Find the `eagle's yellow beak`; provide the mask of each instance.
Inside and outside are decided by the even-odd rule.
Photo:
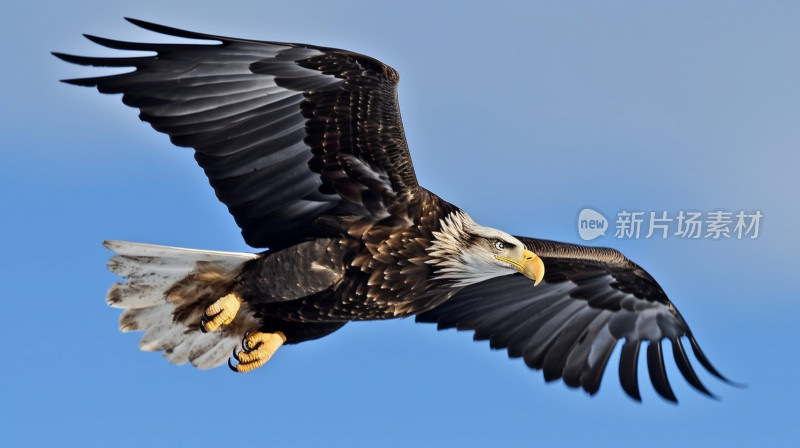
[[[536,254],[527,249],[523,251],[522,260],[517,260],[506,257],[496,256],[496,259],[507,262],[516,268],[520,272],[527,277],[534,280],[534,286],[538,285],[542,280],[544,276],[545,270],[544,264],[541,259]]]

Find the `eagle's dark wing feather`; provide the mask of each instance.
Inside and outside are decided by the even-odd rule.
[[[637,367],[641,344],[648,341],[646,357],[651,381],[656,391],[667,400],[677,401],[668,382],[664,364],[662,343],[665,338],[671,343],[676,364],[687,381],[703,394],[712,395],[700,381],[689,361],[681,339],[687,337],[698,361],[715,376],[727,381],[709,362],[697,344],[687,324],[656,281],[644,270],[614,249],[595,248],[528,238],[519,238],[527,247],[542,258],[546,268],[543,282],[534,288],[530,279],[518,274],[496,278],[466,287],[442,305],[417,316],[417,321],[437,323],[439,329],[452,328],[474,331],[475,340],[489,340],[492,348],[499,349],[506,348],[510,357],[522,357],[530,368],[543,370],[545,380],[550,381],[562,378],[569,387],[581,387],[591,394],[597,393],[608,359],[619,340],[624,338],[619,367],[619,378],[625,393],[640,401]]]
[[[394,69],[372,58],[342,50],[298,44],[245,40],[195,33],[130,19],[132,23],[152,31],[185,38],[221,42],[184,44],[133,43],[88,36],[93,42],[114,49],[156,52],[153,56],[108,58],[53,54],[75,64],[109,67],[135,67],[134,71],[110,76],[65,80],[69,83],[96,87],[103,93],[123,93],[123,103],[140,109],[140,117],[158,131],[168,134],[175,145],[195,148],[195,158],[205,171],[219,199],[228,206],[249,246],[280,248],[319,234],[314,221],[323,214],[355,216],[380,219],[405,209],[402,205],[413,200],[419,189],[408,151],[397,101],[398,76]]]

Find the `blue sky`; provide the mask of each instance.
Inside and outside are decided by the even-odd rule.
[[[800,33],[797,2],[620,2],[537,2],[488,4],[484,2],[221,2],[52,2],[30,1],[5,5],[1,28],[4,59],[0,108],[0,186],[3,192],[0,242],[3,300],[0,442],[4,446],[216,446],[233,443],[294,446],[564,445],[666,446],[708,444],[733,446],[782,445],[798,438],[799,403],[796,319],[800,309],[796,286],[800,127]],[[137,350],[138,335],[117,332],[118,312],[102,301],[115,277],[103,268],[109,254],[100,244],[105,238],[219,250],[247,251],[233,220],[217,201],[189,150],[174,148],[116,98],[56,82],[62,78],[97,75],[98,71],[69,65],[48,55],[52,50],[90,55],[113,54],[83,39],[80,33],[147,41],[158,38],[123,21],[123,15],[213,34],[334,46],[369,54],[395,67],[401,74],[400,100],[408,139],[420,183],[469,212],[480,223],[519,234],[580,243],[576,220],[581,209],[590,207],[613,219],[618,211],[759,210],[764,215],[757,240],[615,239],[610,233],[588,244],[617,247],[652,273],[687,319],[709,358],[728,376],[749,386],[736,390],[706,375],[700,377],[722,400],[713,401],[691,390],[668,360],[668,373],[681,404],[674,406],[658,398],[641,369],[642,405],[627,399],[618,384],[614,354],[599,394],[593,398],[558,383],[545,384],[541,375],[456,331],[441,332],[411,320],[351,324],[328,338],[281,350],[266,367],[246,375],[173,366],[156,354]]]

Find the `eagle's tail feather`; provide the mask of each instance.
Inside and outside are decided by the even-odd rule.
[[[108,261],[108,269],[128,281],[114,284],[109,291],[106,300],[110,306],[126,309],[120,316],[120,331],[146,331],[139,344],[140,349],[147,351],[164,351],[164,355],[173,363],[180,364],[190,361],[194,366],[202,369],[214,367],[225,363],[230,353],[240,342],[241,334],[236,328],[204,333],[199,331],[201,316],[208,303],[227,293],[232,281],[245,262],[258,256],[254,254],[208,251],[117,241],[105,241],[104,246],[117,254]]]

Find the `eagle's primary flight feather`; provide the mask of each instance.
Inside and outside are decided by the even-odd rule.
[[[507,349],[510,357],[522,357],[531,368],[543,370],[546,381],[562,378],[567,385],[596,393],[613,348],[624,338],[618,373],[624,391],[640,400],[637,371],[639,351],[645,341],[650,379],[660,396],[675,401],[664,367],[663,340],[669,340],[678,369],[692,386],[710,396],[694,371],[682,341],[687,339],[697,361],[714,375],[724,380],[704,355],[683,318],[651,275],[616,251],[514,236],[475,223],[465,212],[418,185],[403,131],[397,97],[398,72],[375,59],[348,51],[300,44],[256,41],[201,34],[128,19],[146,30],[199,41],[181,44],[132,43],[86,35],[93,42],[112,49],[151,52],[155,55],[124,57],[87,57],[53,53],[63,60],[81,65],[135,68],[127,73],[64,81],[73,84],[96,87],[101,93],[121,93],[124,104],[140,109],[140,118],[168,136],[175,145],[194,148],[196,161],[203,168],[220,201],[228,207],[249,246],[268,249],[258,254],[213,252],[122,242],[105,242],[115,254],[108,267],[127,281],[110,288],[107,303],[125,309],[120,318],[121,330],[146,330],[139,346],[144,350],[163,351],[170,361],[208,368],[225,363],[232,350],[242,372],[263,343],[272,347],[253,367],[263,364],[282,343],[296,343],[325,336],[351,321],[416,316],[417,321],[437,323],[439,328],[473,329],[476,340],[489,340],[492,348]]]

